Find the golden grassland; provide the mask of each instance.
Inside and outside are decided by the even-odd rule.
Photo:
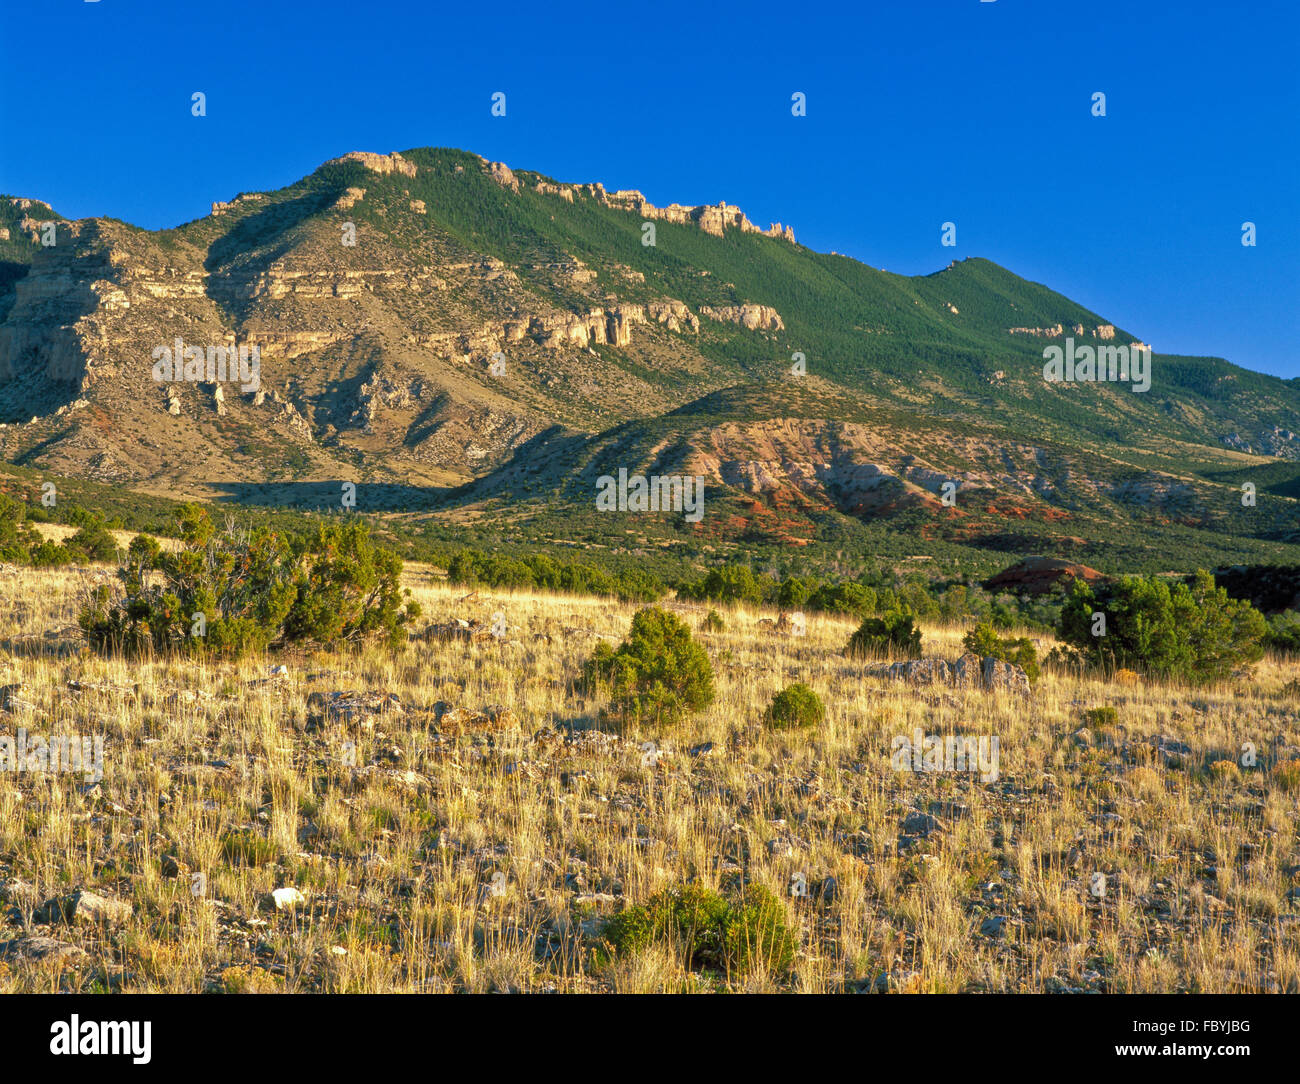
[[[853,623],[810,614],[801,638],[759,629],[760,610],[724,610],[725,632],[695,632],[714,664],[718,696],[709,708],[674,728],[618,728],[574,684],[597,639],[621,640],[637,607],[595,599],[484,591],[470,598],[414,565],[405,573],[428,622],[506,614],[507,639],[261,657],[234,663],[108,660],[85,653],[75,626],[79,598],[98,571],[15,572],[0,578],[0,685],[11,687],[0,733],[104,735],[103,780],[53,772],[0,772],[0,946],[42,936],[76,947],[38,959],[0,955],[0,992],[23,991],[872,991],[1300,991],[1300,709],[1295,664],[1267,658],[1249,679],[1206,690],[1045,674],[1031,697],[907,686],[871,676],[842,653]],[[800,945],[792,973],[691,973],[671,944],[628,957],[608,951],[603,918],[688,881],[730,893],[741,883],[762,883],[782,898]],[[891,740],[915,732],[998,737],[999,777],[892,769]],[[80,888],[129,902],[133,916],[114,923],[40,922],[42,902]],[[771,731],[761,718],[774,693],[796,680],[814,687],[827,709],[815,731]],[[492,732],[439,733],[437,702],[462,708],[507,707]],[[335,715],[312,696],[339,691],[394,695]],[[962,629],[926,627],[925,654],[957,657]],[[294,886],[302,904],[277,911],[268,893]],[[698,631],[706,608],[671,605]],[[900,826],[917,812],[935,815],[920,833]],[[1114,706],[1116,722],[1086,720],[1087,710]],[[1254,743],[1256,764],[1241,765],[1243,743]],[[799,874],[813,891],[792,895]]]

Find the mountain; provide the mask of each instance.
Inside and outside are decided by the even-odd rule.
[[[68,221],[37,200],[0,199],[0,458],[14,465],[148,493],[300,506],[336,502],[340,480],[362,483],[360,508],[492,526],[514,535],[614,546],[614,536],[699,553],[740,545],[863,547],[904,555],[1051,553],[1096,565],[1179,565],[1188,560],[1296,560],[1300,484],[1300,385],[1212,359],[1152,353],[1149,391],[1124,383],[1052,383],[1044,379],[1044,349],[1070,340],[1093,349],[1136,344],[1140,336],[983,258],[962,259],[929,276],[902,276],[798,245],[791,226],[757,226],[732,205],[654,207],[639,193],[563,182],[455,150],[420,149],[385,155],[353,151],[281,191],[242,194],[178,228],[149,232],[109,218]],[[669,513],[616,522],[594,508],[599,478],[619,472],[703,476],[710,513],[693,524]],[[259,386],[155,378],[160,349],[184,345],[260,352]],[[1256,485],[1255,506],[1242,503],[1243,484]]]

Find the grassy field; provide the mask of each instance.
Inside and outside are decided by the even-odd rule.
[[[0,734],[103,736],[103,779],[41,771],[0,771],[0,991],[895,991],[1300,991],[1300,667],[1271,658],[1230,687],[1199,690],[1045,674],[1031,697],[891,684],[841,654],[853,623],[809,614],[803,637],[759,628],[760,610],[724,611],[726,631],[695,633],[713,661],[718,695],[710,708],[675,729],[622,731],[574,688],[581,665],[599,639],[621,640],[636,608],[593,599],[487,592],[470,597],[411,565],[405,575],[430,622],[506,615],[507,637],[478,643],[412,641],[404,651],[277,655],[230,664],[116,662],[85,653],[75,619],[81,593],[110,570],[3,573],[0,586]],[[800,944],[792,972],[691,972],[670,943],[622,956],[605,944],[605,918],[688,881],[731,893],[743,882],[767,885],[782,901]],[[966,772],[904,772],[891,767],[892,739],[915,733],[997,737],[997,779]],[[773,693],[798,680],[820,693],[828,716],[816,731],[770,731],[761,720]],[[925,627],[925,654],[958,657],[962,629]],[[699,630],[707,608],[668,604]],[[46,905],[80,889],[90,893],[75,908]]]

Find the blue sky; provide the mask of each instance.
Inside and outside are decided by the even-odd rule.
[[[0,46],[0,191],[45,199],[67,216],[109,215],[148,227],[170,226],[206,214],[212,200],[288,184],[341,152],[450,145],[569,180],[639,188],[655,203],[735,202],[757,223],[792,223],[800,242],[904,273],[930,273],[957,257],[984,256],[1072,297],[1166,352],[1208,354],[1287,377],[1300,377],[1300,81],[1296,64],[1300,19],[1295,1],[930,0],[851,4],[472,4],[448,12],[429,0],[173,2],[11,0]],[[944,221],[957,224],[957,249],[939,246]],[[207,117],[190,116],[192,92],[207,94]],[[507,117],[489,115],[495,91],[507,93]],[[1090,115],[1094,91],[1107,94],[1105,118]],[[1257,247],[1240,244],[1244,221],[1256,223]],[[790,115],[795,91],[807,95],[807,117]]]

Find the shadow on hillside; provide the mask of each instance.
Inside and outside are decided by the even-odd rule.
[[[328,513],[429,510],[445,506],[446,495],[455,491],[445,487],[420,487],[389,483],[355,483],[355,506],[344,507],[345,481],[242,483],[212,483],[217,492],[216,502],[268,508],[281,508]]]
[[[232,296],[222,276],[210,274],[225,268],[233,261],[251,252],[255,253],[253,259],[241,261],[238,269],[241,275],[261,273],[293,249],[301,239],[292,233],[300,224],[332,206],[344,192],[345,184],[336,184],[315,189],[295,198],[266,207],[241,219],[225,234],[213,242],[204,261],[204,269],[210,273],[207,289],[208,297],[220,306],[230,309],[241,319],[253,300]]]
[[[582,475],[572,469],[588,438],[580,434],[570,434],[555,426],[523,443],[505,464],[486,475],[457,486],[415,486],[392,483],[355,483],[355,506],[346,509],[342,503],[345,479],[325,481],[245,483],[211,482],[218,502],[252,506],[322,512],[373,512],[453,510],[488,499],[508,500],[516,496],[522,482],[554,485],[557,497]]]

